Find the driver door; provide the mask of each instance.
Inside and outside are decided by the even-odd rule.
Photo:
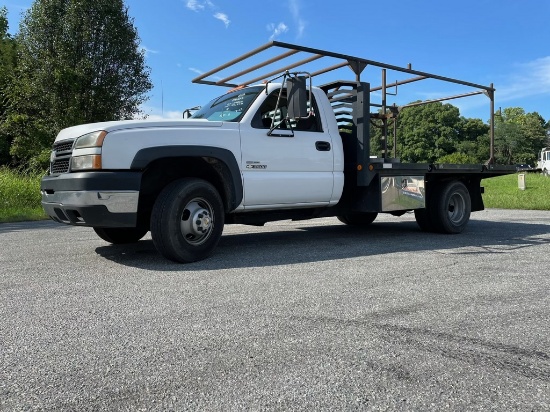
[[[323,131],[319,116],[312,115],[309,119],[296,122],[290,126],[283,121],[272,135],[267,135],[272,121],[278,122],[286,117],[287,110],[286,93],[281,94],[278,106],[279,89],[269,95],[254,115],[250,123],[241,122],[241,168],[243,172],[244,190],[244,206],[251,209],[269,206],[274,208],[301,207],[328,205],[333,191],[333,180],[334,162],[330,135]],[[317,114],[316,105],[313,101],[314,114]]]

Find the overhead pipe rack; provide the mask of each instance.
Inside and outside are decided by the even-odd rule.
[[[397,113],[403,108],[483,94],[490,99],[490,157],[486,164],[494,164],[494,112],[495,106],[494,97],[495,89],[492,83],[488,86],[483,85],[412,69],[410,64],[406,67],[391,65],[368,59],[276,41],[272,41],[236,58],[193,79],[193,83],[221,86],[232,88],[244,87],[272,77],[276,75],[324,58],[333,58],[342,61],[310,73],[312,77],[318,76],[347,66],[354,72],[356,81],[361,81],[361,74],[367,66],[382,68],[382,85],[370,89],[371,92],[382,91],[382,105],[371,104],[381,108],[382,113],[375,116],[382,120],[384,132],[384,156],[387,151],[387,118],[395,118]],[[476,91],[435,99],[398,106],[386,106],[388,89],[427,79],[432,79],[457,84],[476,89]],[[287,50],[279,54],[262,61],[235,73],[227,75],[220,79],[213,78],[218,74],[227,69],[270,49],[278,49]],[[390,84],[386,83],[387,70],[414,75],[415,77],[394,82]],[[234,81],[275,63],[280,63],[284,65],[261,75],[256,75],[251,79],[244,81]],[[298,61],[289,63],[289,58],[299,53],[309,55]],[[394,121],[394,157],[396,154],[396,134]]]

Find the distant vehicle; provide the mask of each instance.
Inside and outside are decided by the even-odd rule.
[[[535,170],[531,165],[527,164],[517,164],[516,167],[516,171],[520,172],[524,171],[523,172],[527,171],[528,172],[535,171]]]
[[[540,152],[538,157],[536,171],[540,171],[543,175],[550,176],[550,148],[548,147],[544,147],[546,148],[542,148]]]

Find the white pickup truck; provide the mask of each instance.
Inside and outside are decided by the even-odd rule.
[[[42,204],[47,214],[56,222],[92,227],[101,238],[112,243],[137,242],[150,230],[155,247],[166,258],[179,262],[191,262],[206,258],[213,252],[222,234],[224,223],[262,225],[268,221],[336,216],[345,224],[364,225],[371,224],[379,213],[401,214],[413,210],[421,230],[449,233],[461,233],[469,220],[470,212],[483,209],[481,179],[514,171],[490,165],[450,165],[402,163],[395,157],[370,155],[369,119],[375,117],[385,122],[398,112],[384,105],[370,104],[370,92],[381,90],[359,80],[359,72],[369,63],[388,69],[475,87],[492,98],[492,88],[343,55],[277,42],[272,42],[195,80],[200,83],[237,87],[210,102],[187,119],[156,121],[120,121],[80,125],[62,130],[54,141],[49,174],[41,182]],[[203,78],[272,47],[344,60],[356,74],[355,81],[337,81],[314,88],[310,81],[317,73],[289,72],[286,66],[277,80],[262,83],[211,81]],[[286,58],[288,53],[232,76],[230,80]],[[370,106],[380,107],[376,114],[370,114]],[[382,91],[384,100],[387,87],[384,76]]]

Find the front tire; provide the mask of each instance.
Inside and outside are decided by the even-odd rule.
[[[145,234],[149,231],[148,228],[143,228],[139,227],[133,228],[101,228],[93,227],[94,231],[99,237],[107,242],[114,244],[123,244],[134,243],[138,241],[145,236]]]
[[[355,213],[337,216],[338,220],[348,225],[361,226],[366,226],[371,224],[377,217],[378,213],[374,212],[365,212],[363,213]]]
[[[217,245],[222,234],[224,222],[224,208],[220,197],[214,186],[204,180],[191,178],[184,178],[171,183],[160,193],[153,207],[151,218],[151,233],[154,245],[163,256],[175,262],[186,263],[202,260],[210,256]]]

